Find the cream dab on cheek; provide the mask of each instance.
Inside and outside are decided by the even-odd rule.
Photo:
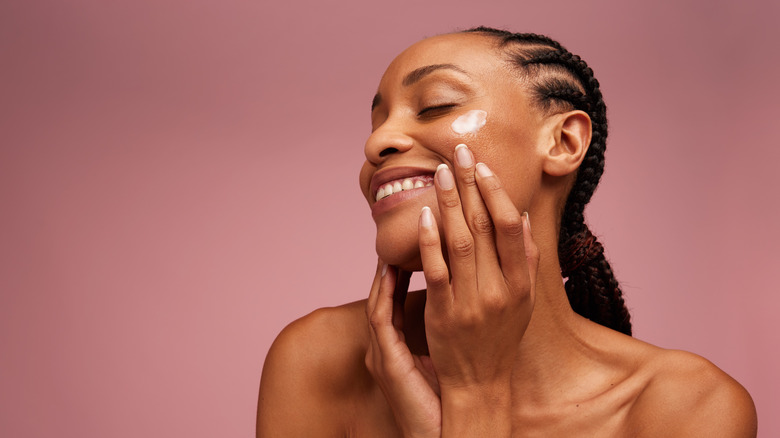
[[[458,135],[474,134],[486,124],[487,111],[482,110],[470,110],[453,121],[450,128]]]

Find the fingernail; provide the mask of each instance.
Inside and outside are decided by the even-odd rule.
[[[455,151],[456,160],[460,166],[465,168],[469,167],[473,164],[473,160],[470,152],[468,148],[465,144],[460,144],[456,146]]]
[[[488,167],[488,166],[483,163],[477,163],[476,167],[476,171],[479,176],[484,177],[489,177],[493,175],[491,171]]]
[[[528,227],[529,231],[531,230],[530,219],[529,215],[527,211],[526,210],[523,214],[525,218],[526,223]]]
[[[446,164],[440,164],[437,169],[435,177],[437,180],[440,187],[445,190],[449,190],[454,188],[455,184],[454,178],[452,173]]]
[[[387,271],[388,264],[383,264],[382,269],[381,276],[384,277]]]
[[[433,226],[433,218],[431,210],[428,206],[424,206],[422,210],[421,215],[421,223],[422,227],[429,228]]]

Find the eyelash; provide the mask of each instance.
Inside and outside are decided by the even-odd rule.
[[[445,105],[440,105],[428,107],[425,108],[418,113],[418,117],[423,116],[432,111],[443,110],[451,109],[452,108],[456,106],[455,104],[443,104]]]

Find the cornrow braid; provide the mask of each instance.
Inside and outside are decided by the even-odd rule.
[[[568,196],[562,213],[558,252],[563,277],[568,277],[565,287],[570,304],[575,312],[598,323],[631,336],[630,315],[625,305],[621,290],[609,263],[605,258],[603,246],[591,232],[585,222],[584,211],[596,188],[603,172],[608,128],[605,103],[598,82],[591,69],[580,57],[569,52],[559,43],[546,36],[529,33],[516,33],[485,27],[477,27],[464,32],[485,34],[500,40],[500,47],[508,53],[512,66],[520,71],[530,82],[534,101],[543,111],[560,112],[576,109],[587,113],[592,122],[592,135],[590,145],[577,173],[576,179]]]

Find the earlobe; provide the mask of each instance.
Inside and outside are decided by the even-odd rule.
[[[553,139],[546,153],[543,170],[548,174],[554,176],[564,176],[576,171],[584,158],[590,144],[592,129],[590,117],[584,111],[576,110],[558,115],[554,128]]]

